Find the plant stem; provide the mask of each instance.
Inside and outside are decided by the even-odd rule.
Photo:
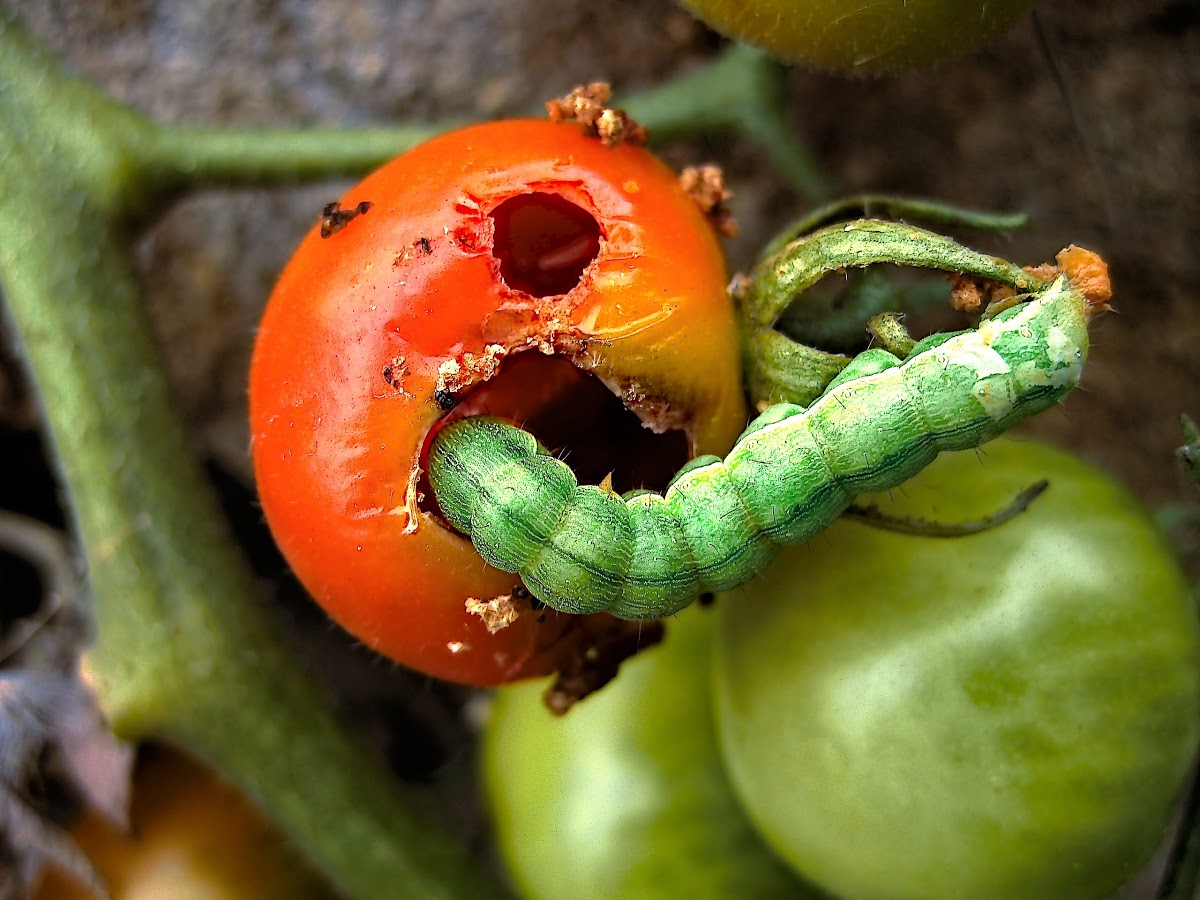
[[[459,844],[446,834],[374,757],[345,737],[325,693],[281,642],[244,561],[234,547],[176,412],[142,307],[130,261],[128,224],[162,195],[142,181],[143,156],[155,160],[154,126],[62,72],[0,8],[0,285],[39,395],[78,534],[89,563],[98,641],[90,660],[103,706],[117,732],[126,738],[164,737],[194,750],[260,803],[340,889],[352,896],[476,897],[496,894]]]
[[[1021,291],[1035,291],[1045,287],[1045,283],[1010,262],[973,251],[942,235],[906,224],[879,220],[860,219],[849,223],[829,226],[794,240],[759,262],[751,274],[746,303],[746,321],[750,327],[771,327],[794,300],[818,281],[831,273],[850,268],[861,268],[882,263],[960,273],[1009,285]]]
[[[811,202],[822,201],[832,193],[828,179],[786,122],[784,111],[784,67],[759,50],[740,44],[734,44],[714,61],[652,89],[630,96],[623,105],[632,116],[649,130],[652,141],[663,142],[689,135],[718,132],[739,132],[762,146],[779,169],[803,198]]]
[[[1024,213],[1002,213],[964,208],[929,200],[881,194],[865,193],[837,199],[809,211],[777,234],[761,253],[763,257],[775,255],[787,244],[820,228],[836,222],[859,218],[883,218],[940,227],[968,227],[983,231],[1000,232],[1016,230],[1025,227],[1029,217]]]
[[[742,330],[743,366],[750,395],[759,409],[780,401],[807,405],[823,392],[831,377],[848,359],[796,341],[775,329],[782,315],[816,283],[832,273],[887,264],[962,273],[1009,285],[1024,292],[1044,289],[1043,281],[1005,260],[975,252],[942,235],[902,223],[868,218],[823,227],[785,242],[773,241],[774,252],[763,256],[738,294]],[[887,303],[901,296],[882,281],[880,290],[862,290],[853,295],[845,311],[852,317],[863,312],[862,324],[878,311],[874,308],[879,299]],[[796,231],[794,225],[784,232],[790,236]],[[873,288],[869,280],[860,286]],[[839,203],[828,208],[838,210]]]
[[[200,127],[159,127],[144,149],[144,161],[161,184],[172,186],[185,183],[187,187],[257,185],[285,181],[308,181],[342,175],[358,175],[452,127],[447,122],[389,128],[337,129],[240,129],[218,130]]]

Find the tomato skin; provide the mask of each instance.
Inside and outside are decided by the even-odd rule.
[[[437,392],[439,371],[491,353],[553,352],[598,376],[649,421],[686,430],[692,453],[724,452],[745,422],[734,315],[726,294],[725,264],[713,230],[668,168],[643,149],[627,145],[607,148],[572,124],[512,120],[467,128],[434,139],[384,166],[342,197],[343,210],[367,200],[372,206],[326,239],[310,231],[282,274],[261,323],[250,375],[250,411],[255,471],[263,508],[278,544],[305,586],[332,617],[372,648],[412,668],[462,683],[485,685],[553,671],[566,642],[556,640],[568,626],[568,617],[522,618],[494,636],[464,609],[465,600],[509,594],[518,583],[514,576],[485,567],[468,542],[419,505],[419,456],[430,431],[445,414]],[[566,295],[536,297],[508,288],[491,249],[496,227],[491,215],[504,201],[533,192],[556,195],[584,210],[599,226],[599,254]]]
[[[818,895],[797,880],[764,846],[737,805],[719,759],[707,686],[714,620],[711,610],[692,608],[669,620],[666,641],[627,662],[616,680],[560,718],[551,717],[541,702],[542,683],[505,686],[497,694],[485,734],[482,759],[485,787],[500,851],[522,896],[534,900],[695,898],[701,900],[730,898],[804,900]]]
[[[1031,10],[1036,0],[843,0],[679,0],[688,9],[718,31],[760,47],[784,59],[819,69],[859,75],[878,74],[927,65],[958,56],[988,42]]]
[[[179,752],[158,747],[141,749],[135,771],[130,812],[130,834],[124,834],[97,814],[89,814],[72,828],[71,837],[96,866],[114,900],[138,900],[142,898],[174,898],[184,900],[332,900],[333,895],[249,802],[209,770]],[[48,871],[32,900],[94,900],[93,893],[54,870]]]
[[[1152,524],[1133,498],[1103,474],[1062,452],[1032,443],[995,441],[983,453],[948,454],[894,496],[873,499],[890,512],[949,521],[969,519],[1001,507],[1037,478],[1049,478],[1050,489],[1014,522],[977,536],[943,541],[887,533],[848,521],[782,557],[761,582],[722,598],[715,676],[719,731],[730,775],[750,816],[779,854],[821,886],[846,898],[1082,898],[1107,896],[1143,864],[1163,837],[1170,809],[1196,751],[1200,713],[1200,636],[1184,578]]]

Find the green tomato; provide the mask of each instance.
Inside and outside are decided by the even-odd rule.
[[[1160,840],[1197,745],[1200,716],[1200,636],[1185,580],[1138,502],[1108,477],[1062,451],[1031,443],[996,441],[977,453],[948,454],[889,498],[867,498],[891,513],[949,522],[974,519],[1005,506],[1024,486],[1046,477],[1050,488],[1016,519],[991,531],[960,539],[917,538],[842,521],[806,546],[791,549],[758,583],[722,598],[714,667],[718,729],[727,767],[746,811],[778,853],[818,884],[846,898],[1048,898],[1077,900],[1108,895],[1144,863]]]
[[[1036,0],[679,0],[685,6],[718,31],[760,47],[784,59],[827,70],[853,74],[878,74],[932,63],[958,56],[989,41],[1029,11]]]
[[[563,718],[553,718],[540,701],[546,683],[523,683],[498,690],[482,749],[484,780],[499,847],[523,896],[540,900],[708,898],[810,898],[817,897],[767,850],[736,804],[717,752],[708,687],[713,615],[705,610],[690,610],[669,621],[665,644],[648,650],[626,663],[616,681],[577,705]]]

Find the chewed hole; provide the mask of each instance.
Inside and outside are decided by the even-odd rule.
[[[494,224],[493,254],[499,262],[501,277],[510,288],[539,298],[566,294],[579,283],[585,269],[599,254],[600,228],[594,217],[582,208],[556,194],[534,192],[514,197],[500,204],[491,214]]]
[[[520,423],[572,468],[581,484],[597,484],[610,474],[617,493],[639,488],[662,490],[689,456],[689,441],[684,431],[672,430],[660,434],[649,430],[597,377],[581,370],[563,358],[534,352],[519,353],[506,360],[498,374],[463,398],[448,416],[440,421],[427,440],[421,454],[422,469],[427,471],[426,458],[434,434],[451,421],[472,415],[497,415]],[[425,474],[418,488],[424,496],[421,505],[427,511],[437,513],[436,499]]]

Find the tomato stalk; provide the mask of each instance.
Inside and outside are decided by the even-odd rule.
[[[929,269],[968,276],[1005,285],[1023,293],[1044,289],[1045,281],[1010,262],[971,250],[948,237],[909,224],[878,219],[837,220],[839,212],[872,205],[858,198],[822,208],[784,231],[768,248],[763,257],[737,291],[743,325],[743,362],[749,393],[759,409],[781,401],[807,405],[823,392],[832,377],[850,362],[850,357],[807,346],[780,332],[776,326],[792,304],[819,281],[831,274],[883,264]],[[985,214],[968,213],[960,216],[951,208],[911,201],[888,200],[878,204],[893,213],[919,214],[926,207],[937,222],[966,224],[1018,223],[1017,217],[988,219]],[[897,294],[884,283],[873,293],[862,292],[845,312],[846,318],[857,319],[860,329],[868,318],[886,310],[897,310]],[[910,293],[922,305],[949,295]]]

